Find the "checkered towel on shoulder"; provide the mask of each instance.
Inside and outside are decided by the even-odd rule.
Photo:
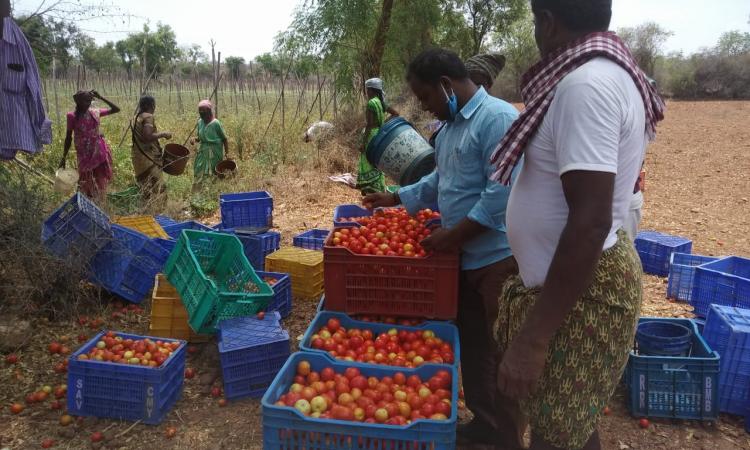
[[[526,108],[513,124],[492,154],[491,161],[497,167],[491,178],[509,186],[512,171],[519,160],[526,146],[539,127],[554,97],[555,88],[560,81],[577,68],[597,57],[605,57],[618,64],[630,74],[643,99],[646,113],[646,128],[650,138],[655,136],[656,124],[664,118],[664,102],[638,66],[626,44],[613,32],[595,32],[587,35],[550,55],[532,67],[523,76],[521,82],[521,91]]]

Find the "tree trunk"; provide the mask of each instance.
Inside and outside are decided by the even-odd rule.
[[[391,18],[391,14],[393,6],[393,0],[383,0],[381,14],[370,51],[367,60],[368,67],[365,73],[368,78],[379,76],[381,72],[382,61],[385,47],[387,34],[390,26]]]

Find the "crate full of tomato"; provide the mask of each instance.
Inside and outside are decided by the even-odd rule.
[[[420,211],[416,216],[410,216],[403,207],[384,210],[376,210],[373,216],[357,218],[360,227],[333,228],[324,245],[324,265],[326,309],[351,314],[388,315],[403,317],[416,317],[448,320],[456,318],[458,293],[459,253],[428,253],[420,245],[421,240],[430,235],[432,222],[440,215],[429,210]]]
[[[338,360],[351,360],[362,363],[412,368],[427,364],[447,364],[457,367],[460,359],[460,347],[458,331],[454,325],[446,322],[427,321],[415,326],[410,326],[363,321],[350,317],[346,314],[328,311],[321,311],[315,317],[300,343],[300,351],[326,353]]]
[[[139,420],[147,424],[159,424],[182,394],[186,356],[186,341],[134,335],[110,331],[103,331],[70,356],[68,368],[67,408],[70,414],[74,415],[135,421]]]
[[[450,366],[427,364],[414,369],[406,369],[384,366],[371,366],[350,362],[335,362],[324,354],[293,353],[262,398],[264,449],[314,448],[319,450],[412,449],[446,450],[455,448],[458,392],[458,378],[456,369]]]

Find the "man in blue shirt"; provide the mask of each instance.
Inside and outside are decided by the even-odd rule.
[[[458,428],[459,439],[509,449],[521,448],[525,424],[518,403],[501,395],[497,388],[496,375],[498,357],[491,327],[498,311],[497,301],[504,281],[518,270],[505,234],[505,212],[510,188],[490,180],[493,168],[490,164],[490,155],[518,114],[512,105],[493,97],[472,82],[464,65],[456,54],[442,49],[432,49],[422,53],[410,64],[407,77],[410,87],[424,109],[447,123],[436,139],[437,169],[414,185],[403,187],[396,194],[379,193],[366,196],[362,202],[368,207],[385,207],[403,204],[412,214],[437,202],[442,216],[442,227],[421,242],[425,250],[438,251],[462,250],[459,301],[457,322],[461,343],[461,362],[466,402],[476,417],[471,423]]]

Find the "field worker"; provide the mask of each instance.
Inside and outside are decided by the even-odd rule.
[[[100,121],[102,117],[120,112],[120,108],[100,95],[96,90],[90,91],[78,91],[73,97],[76,106],[75,110],[67,113],[67,124],[63,155],[59,167],[65,168],[67,155],[74,141],[77,159],[79,179],[78,184],[79,190],[87,196],[93,199],[101,199],[106,193],[107,187],[113,176],[111,151],[100,131]],[[91,108],[93,99],[100,99],[110,108]]]
[[[470,78],[475,85],[483,87],[489,94],[495,80],[505,66],[505,57],[499,53],[487,53],[476,55],[468,59],[465,64]],[[434,147],[436,138],[445,123],[440,123],[432,134],[429,140],[430,145]]]
[[[646,148],[658,122],[663,119],[664,103],[648,82],[621,38],[609,30],[612,0],[531,0],[536,41],[543,58],[524,75],[522,91],[526,108],[502,140],[491,158],[497,169],[492,178],[508,184],[515,162],[525,154],[524,165],[514,184],[508,205],[507,234],[521,274],[507,281],[501,295],[495,336],[503,356],[498,371],[498,388],[508,396],[519,399],[532,428],[532,449],[600,449],[596,423],[621,377],[633,341],[642,299],[642,267],[632,242],[622,230]]]
[[[506,61],[505,56],[499,53],[487,53],[473,56],[466,61],[466,68],[472,81],[477,85],[482,87],[489,92],[493,85],[495,80],[503,69]]]
[[[367,158],[366,153],[367,147],[372,139],[377,135],[385,121],[385,114],[388,113],[394,116],[400,115],[396,110],[388,106],[385,100],[385,93],[383,89],[383,81],[379,78],[372,78],[365,81],[365,85],[366,93],[368,100],[366,108],[366,123],[358,166],[357,183],[356,188],[361,191],[363,195],[372,193],[385,191],[386,186],[384,174],[370,163]]]
[[[194,162],[194,172],[195,180],[198,181],[205,177],[215,175],[215,166],[229,155],[229,143],[224,129],[221,123],[214,115],[212,103],[208,100],[201,100],[198,105],[198,110],[200,118],[198,121],[198,140],[200,144]]]
[[[642,169],[635,184],[629,206],[628,215],[623,224],[623,229],[631,240],[634,241],[637,237],[639,226],[642,216],[642,209],[644,202],[643,190],[644,184],[644,173]]]
[[[493,97],[472,82],[464,64],[455,53],[441,49],[430,49],[417,56],[409,65],[407,79],[410,87],[424,109],[447,122],[436,142],[437,169],[415,184],[400,188],[395,194],[379,193],[366,196],[363,201],[366,207],[386,207],[403,204],[411,214],[437,203],[442,215],[442,226],[420,243],[428,251],[461,250],[461,266],[457,323],[461,341],[461,362],[466,403],[475,416],[472,422],[458,428],[459,440],[465,444],[484,444],[506,449],[522,448],[525,419],[521,416],[518,404],[501,396],[496,387],[496,346],[493,341],[491,328],[497,313],[497,301],[503,282],[517,270],[505,233],[505,206],[511,189],[489,179],[492,172],[489,158],[496,145],[516,118],[518,113],[512,105]]]
[[[143,201],[147,203],[162,197],[166,189],[163,179],[162,169],[163,165],[163,153],[159,139],[172,139],[172,134],[168,132],[158,132],[155,120],[156,103],[154,97],[145,95],[140,98],[135,120],[132,126],[132,150],[131,154],[136,180],[140,188]]]

